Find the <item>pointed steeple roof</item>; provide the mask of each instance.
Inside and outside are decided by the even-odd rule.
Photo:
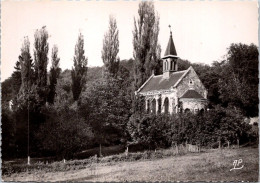
[[[172,36],[172,31],[170,31],[170,36],[166,50],[163,58],[169,57],[170,56],[177,57],[177,53],[175,47]]]
[[[165,55],[164,56],[172,55],[177,56],[177,54],[173,40],[172,36],[172,32],[170,32],[170,36],[166,51],[165,50]]]

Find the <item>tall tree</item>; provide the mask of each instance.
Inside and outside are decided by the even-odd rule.
[[[21,64],[19,60],[16,63],[14,68],[15,70],[12,74],[13,81],[12,82],[12,97],[14,98],[16,96],[20,89],[22,81],[21,80]]]
[[[34,75],[34,71],[33,67],[34,67],[33,61],[31,57],[30,50],[30,43],[28,37],[25,37],[22,46],[21,50],[21,54],[19,57],[19,61],[21,69],[21,82],[22,80],[21,86],[19,92],[17,96],[17,100],[14,100],[13,106],[15,126],[15,134],[17,150],[18,156],[25,155],[27,151],[27,140],[28,132],[29,132],[27,128],[30,124],[28,123],[31,113],[31,112],[34,108],[33,104],[35,103],[35,98]]]
[[[35,34],[34,35],[35,40],[34,45],[34,52],[35,70],[36,84],[37,88],[37,92],[38,98],[40,105],[42,105],[46,103],[48,87],[47,89],[47,74],[48,56],[49,46],[48,42],[48,38],[49,36],[45,26],[40,29],[41,30],[36,30]]]
[[[116,76],[117,73],[119,68],[119,58],[117,55],[119,51],[119,41],[118,37],[119,31],[118,31],[116,19],[112,16],[110,14],[109,21],[109,28],[108,32],[105,33],[104,37],[103,42],[102,59],[105,66],[106,72],[113,76]]]
[[[9,78],[2,82],[1,88],[2,98],[2,109],[5,105],[6,106],[10,107],[10,103],[9,103],[12,99],[12,103],[15,100],[17,100],[17,95],[19,92],[21,85],[22,81],[21,80],[21,68],[20,63],[21,62],[17,61],[14,68],[15,69],[11,76]]]
[[[54,47],[52,49],[52,65],[50,69],[49,82],[50,80],[49,90],[48,99],[47,99],[49,103],[53,104],[55,95],[56,94],[56,90],[57,80],[60,74],[61,70],[59,66],[60,57],[59,59],[58,54],[58,48],[55,44]]]
[[[258,95],[258,50],[256,46],[252,44],[251,45],[247,45],[239,43],[240,44],[232,44],[228,49],[227,59],[226,60],[222,67],[221,78],[219,81],[219,87],[220,97],[223,103],[234,107],[239,108],[243,111],[246,116],[254,116],[258,115],[258,102],[259,104]],[[229,73],[228,75],[225,73]]]
[[[22,83],[21,86],[19,93],[19,95],[24,97],[28,95],[31,88],[33,84],[34,78],[34,72],[33,67],[34,67],[30,52],[30,43],[28,37],[25,37],[24,40],[21,50],[21,54],[19,57],[19,61],[21,68],[21,79]]]
[[[135,90],[141,86],[148,78],[152,73],[152,71],[156,69],[156,67],[159,63],[160,53],[160,47],[158,43],[159,25],[159,16],[155,15],[154,6],[153,2],[143,1],[139,5],[138,12],[139,16],[138,20],[134,19],[133,42],[134,52],[133,54],[135,62],[134,67],[134,78],[135,76],[134,88]]]
[[[75,101],[78,100],[86,80],[87,67],[87,63],[88,59],[85,57],[84,44],[84,38],[82,34],[80,33],[78,37],[78,40],[75,46],[74,65],[74,69],[73,67],[71,72],[72,80],[72,88],[73,98]]]
[[[111,77],[107,78],[101,78],[90,84],[86,90],[82,94],[81,106],[79,110],[81,114],[90,125],[95,133],[95,138],[97,143],[102,144],[109,144],[118,143],[124,141],[126,136],[126,125],[130,115],[131,102],[130,101],[130,95],[124,87],[124,83],[122,83],[121,79]]]

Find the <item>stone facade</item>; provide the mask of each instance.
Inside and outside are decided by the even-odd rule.
[[[180,102],[182,106],[181,109],[183,112],[192,111],[190,112],[196,113],[200,111],[205,111],[206,109],[207,101],[203,100],[186,99],[184,99],[186,100],[182,99],[181,98]]]
[[[199,94],[205,98],[207,98],[207,91],[206,89],[199,78],[195,71],[191,66],[186,76],[181,80],[176,89],[177,89],[177,97],[181,97],[188,89],[192,89],[196,90]],[[190,83],[191,82],[193,83]]]
[[[154,73],[136,92],[136,94],[145,96],[146,106],[147,112],[152,113],[168,113],[172,114],[180,112],[188,112],[186,111],[197,112],[202,110],[206,110],[207,102],[207,91],[203,84],[196,73],[194,69],[190,67],[186,70],[182,71],[178,71],[177,53],[173,43],[172,34],[170,34],[170,38],[165,54],[163,58],[163,74],[155,76]]]
[[[191,67],[183,73],[183,77],[180,78],[178,83],[177,83],[166,90],[158,90],[142,91],[142,89],[137,93],[144,96],[145,96],[146,108],[147,112],[152,113],[168,113],[172,114],[175,113],[188,111],[195,112],[203,110],[206,110],[207,102],[206,97],[207,99],[207,91],[192,67]],[[193,90],[197,92],[202,97],[198,98],[181,98],[188,90]]]

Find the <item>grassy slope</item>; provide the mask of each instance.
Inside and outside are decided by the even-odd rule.
[[[74,170],[66,172],[50,172],[48,173],[39,171],[32,174],[25,173],[13,174],[9,177],[3,177],[3,180],[8,181],[81,181],[139,181],[230,181],[258,181],[259,163],[258,148],[241,148],[239,149],[209,150],[208,152],[198,154],[198,153],[169,157],[161,159],[153,160],[126,162],[99,163],[85,169],[79,170]],[[230,171],[233,166],[233,161],[237,159],[243,159],[244,169]]]

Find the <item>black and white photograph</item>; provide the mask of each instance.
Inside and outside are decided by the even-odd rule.
[[[54,0],[17,1],[13,0],[1,1],[1,181],[6,182],[259,182],[259,67],[258,12],[259,4],[258,0],[244,1],[196,1],[160,0],[88,0],[84,1]]]

